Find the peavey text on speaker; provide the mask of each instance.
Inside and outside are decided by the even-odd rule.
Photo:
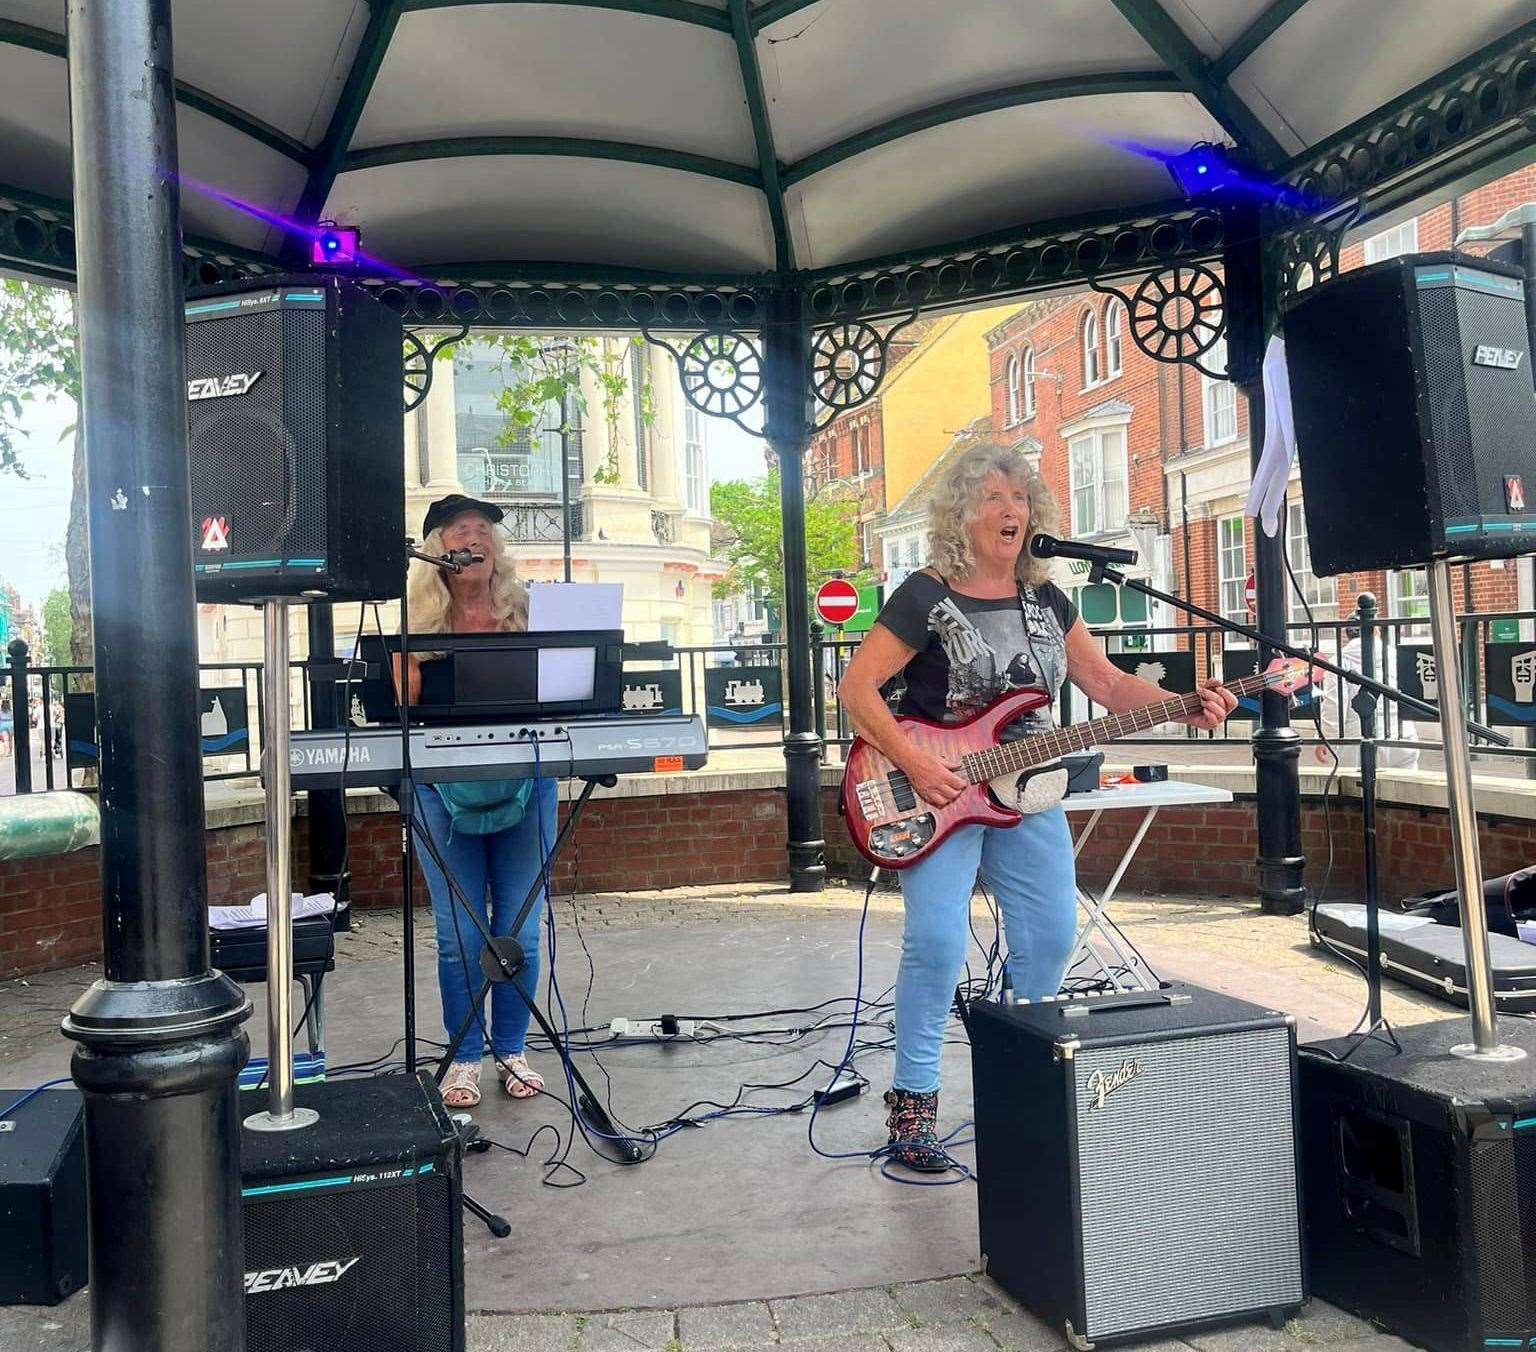
[[[195,293],[186,306],[190,481],[196,590],[203,602],[253,601],[283,595],[365,600],[398,597],[403,574],[404,482],[401,320],[361,285],[333,277],[313,275],[235,283]]]

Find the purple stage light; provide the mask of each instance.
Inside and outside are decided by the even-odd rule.
[[[1268,180],[1249,168],[1231,147],[1205,142],[1181,150],[1161,148],[1118,138],[1105,138],[1112,144],[1139,156],[1162,164],[1168,171],[1178,189],[1187,197],[1198,199],[1216,195],[1253,197],[1279,204],[1298,206],[1302,204],[1300,196],[1287,185]]]
[[[360,233],[356,227],[345,227],[327,223],[316,234],[311,243],[311,262],[323,266],[354,265],[362,255],[359,247]]]
[[[288,234],[310,240],[311,262],[331,264],[344,262],[358,270],[425,285],[425,280],[361,250],[356,244],[361,232],[352,227],[310,225],[243,200],[181,174],[178,182],[203,196],[266,223]],[[345,236],[351,236],[352,257],[346,258],[341,256],[347,246]],[[328,237],[336,242],[336,249],[324,248]]]

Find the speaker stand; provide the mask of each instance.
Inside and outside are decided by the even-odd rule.
[[[289,601],[284,597],[263,601],[265,701],[262,712],[262,725],[266,830],[265,835],[267,955],[268,1110],[246,1117],[244,1125],[254,1131],[288,1131],[312,1125],[319,1119],[316,1110],[294,1107],[292,1038],[291,815],[292,811],[289,751]]]
[[[1457,884],[1473,1042],[1452,1046],[1452,1055],[1480,1060],[1505,1062],[1522,1060],[1526,1053],[1518,1046],[1499,1043],[1494,1007],[1486,912],[1482,895],[1481,865],[1458,658],[1457,630],[1453,609],[1449,563],[1438,558],[1427,565],[1429,612],[1438,683],[1439,712],[1447,785],[1451,843]]]

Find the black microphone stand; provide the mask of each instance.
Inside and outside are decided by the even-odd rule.
[[[1128,578],[1106,560],[1089,559],[1091,583],[1112,582],[1169,605],[1222,630],[1243,636],[1257,645],[1261,669],[1271,654],[1281,654],[1304,661],[1354,685],[1357,691],[1354,704],[1362,723],[1361,774],[1362,818],[1365,829],[1365,855],[1368,1005],[1365,1029],[1358,1031],[1362,1042],[1380,1028],[1388,1028],[1381,1012],[1381,981],[1375,819],[1376,772],[1375,713],[1377,698],[1385,698],[1438,721],[1438,706],[1391,687],[1362,672],[1356,672],[1177,597],[1135,579]],[[1510,746],[1510,738],[1480,724],[1467,721],[1467,732],[1497,746]],[[1373,669],[1370,639],[1362,638],[1364,665]],[[1279,697],[1266,692],[1261,698]]]

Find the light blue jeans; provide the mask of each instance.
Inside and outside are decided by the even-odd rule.
[[[893,1087],[922,1094],[938,1090],[944,1029],[971,942],[969,923],[971,899],[978,876],[992,890],[1002,914],[1008,950],[1008,967],[1018,999],[1035,999],[1058,992],[1074,945],[1076,920],[1075,863],[1065,812],[1058,806],[1005,829],[972,825],[959,829],[926,859],[900,873],[905,913],[903,945],[895,992],[896,1060]]]
[[[503,831],[484,835],[450,831],[450,816],[436,790],[427,785],[417,790],[416,833],[427,831],[464,897],[486,916],[489,893],[489,925],[494,935],[506,935],[541,867],[540,820],[543,824],[543,849],[552,848],[555,839],[558,790],[554,779],[536,779],[522,822]],[[438,950],[438,977],[445,1029],[450,1039],[470,1012],[473,989],[482,981],[479,960],[483,947],[479,931],[453,897],[442,871],[424,845],[418,844],[418,855],[431,898]],[[493,1055],[503,1058],[523,1052],[531,1013],[510,982],[499,982],[492,985],[490,1029]],[[548,897],[542,892],[516,937],[527,957],[514,983],[531,997],[535,996],[540,968],[540,924]],[[454,1060],[478,1065],[484,1055],[482,1019],[473,1020]]]

